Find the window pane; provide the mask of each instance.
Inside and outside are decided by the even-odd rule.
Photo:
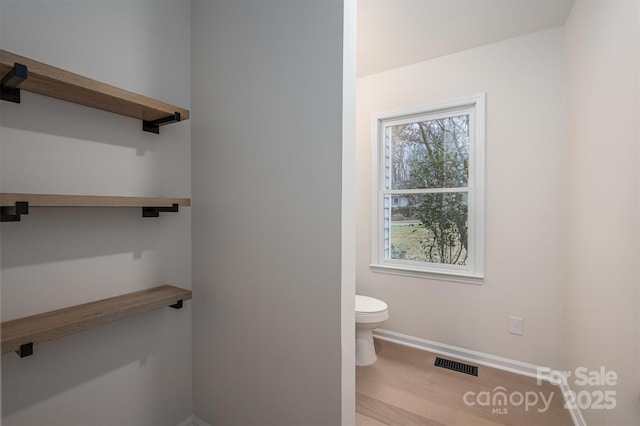
[[[468,237],[468,214],[467,193],[437,193],[435,194],[386,195],[385,200],[385,258],[443,264],[466,265],[468,257],[467,249]]]
[[[468,186],[469,134],[469,114],[450,117],[385,127],[386,147],[385,157],[386,161],[385,180],[387,189],[455,188]]]

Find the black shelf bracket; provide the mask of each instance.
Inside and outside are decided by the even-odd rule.
[[[175,309],[179,309],[183,308],[183,300],[181,299],[177,301],[177,303],[168,306]]]
[[[29,211],[28,206],[28,202],[16,202],[14,206],[4,206],[0,207],[0,222],[13,222],[21,220],[20,216],[23,214],[28,214]]]
[[[170,207],[142,207],[142,216],[145,217],[159,217],[159,213],[162,212],[178,212],[179,210],[179,206],[178,204],[174,204]]]
[[[11,102],[20,103],[20,90],[18,86],[27,78],[28,74],[27,68],[25,65],[18,63],[14,63],[14,67],[4,76],[0,82],[0,99]]]
[[[143,131],[159,134],[159,127],[165,125],[181,121],[181,115],[179,112],[175,112],[174,115],[155,120],[151,121],[143,120]]]
[[[21,345],[19,350],[15,351],[17,355],[21,358],[23,358],[29,356],[33,354],[33,343],[31,342]]]

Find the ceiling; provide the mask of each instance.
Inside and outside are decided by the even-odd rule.
[[[358,77],[369,75],[521,35],[563,25],[575,0],[358,0]]]

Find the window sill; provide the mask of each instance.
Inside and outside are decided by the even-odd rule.
[[[452,272],[448,272],[430,271],[385,265],[371,264],[370,267],[371,271],[375,273],[381,273],[405,276],[417,278],[454,282],[466,284],[481,285],[484,283],[484,276],[480,275],[471,275]]]

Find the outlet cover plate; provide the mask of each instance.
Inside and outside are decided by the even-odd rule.
[[[510,316],[509,319],[509,332],[510,334],[519,335],[523,335],[523,319],[522,317]]]

